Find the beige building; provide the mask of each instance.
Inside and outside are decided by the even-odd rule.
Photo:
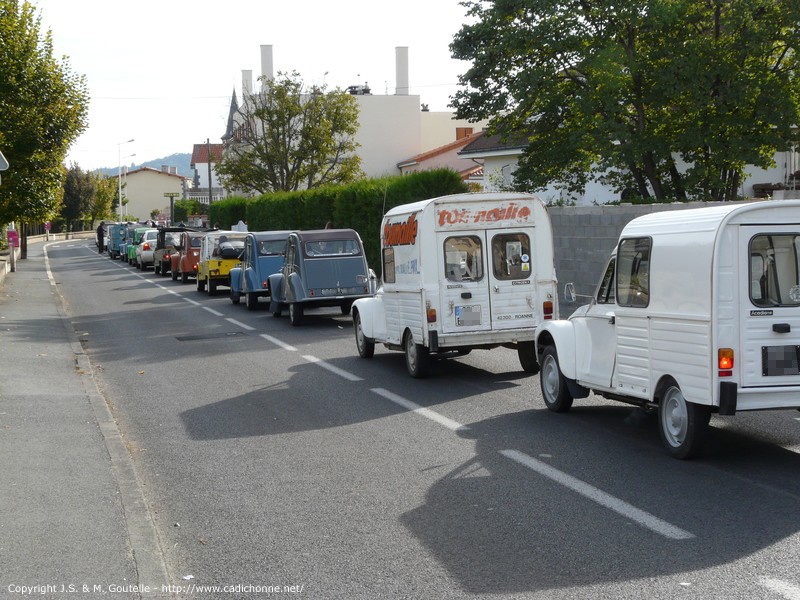
[[[178,199],[184,197],[185,177],[177,174],[175,167],[164,166],[161,170],[148,167],[141,167],[122,174],[123,200],[127,199],[127,204],[123,204],[123,219],[136,219],[142,222],[151,219],[151,213],[155,210],[163,214],[169,215],[170,199],[163,194],[170,193],[179,193]]]

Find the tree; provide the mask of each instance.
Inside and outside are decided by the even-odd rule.
[[[0,119],[0,146],[10,165],[0,185],[0,222],[19,221],[47,221],[57,214],[62,199],[65,170],[63,163],[69,147],[87,126],[88,96],[85,78],[72,74],[66,58],[60,63],[53,57],[52,36],[50,31],[40,36],[40,20],[29,1],[0,0]]]
[[[67,171],[64,186],[63,203],[61,209],[61,217],[65,220],[67,231],[74,230],[76,222],[82,220],[89,212],[89,207],[94,195],[94,181],[91,174],[82,170],[79,166],[73,163]]]
[[[87,208],[87,214],[93,223],[99,219],[105,219],[113,216],[112,210],[112,206],[118,194],[116,178],[109,177],[105,176],[98,172],[90,174],[93,189],[93,193]]]
[[[800,3],[777,0],[631,0],[622,3],[609,0],[469,0],[465,4],[475,23],[463,26],[450,46],[454,57],[474,63],[460,79],[465,88],[457,92],[452,103],[461,118],[493,118],[490,131],[529,140],[515,176],[518,187],[539,189],[553,183],[571,192],[581,192],[590,179],[603,179],[619,190],[635,190],[641,197],[721,199],[735,199],[746,164],[769,168],[776,152],[790,148],[798,139],[796,126],[800,121],[799,54],[800,46]]]
[[[199,215],[204,213],[207,209],[202,203],[196,200],[186,199],[176,200],[174,204],[174,220],[176,223],[181,222],[187,223],[189,215]]]
[[[358,128],[358,104],[352,96],[339,90],[328,92],[326,86],[315,86],[307,91],[297,71],[290,74],[278,73],[277,79],[261,78],[263,90],[246,98],[239,112],[239,121],[233,143],[228,146],[216,170],[226,187],[250,193],[264,193],[278,191],[295,191],[304,187],[309,189],[325,185],[346,183],[361,177],[360,159],[355,153],[357,146],[353,138]]]

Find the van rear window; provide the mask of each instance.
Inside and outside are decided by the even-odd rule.
[[[444,242],[445,275],[448,281],[477,281],[483,279],[483,251],[481,239],[476,236],[450,236]]]
[[[516,280],[529,278],[531,274],[531,256],[529,236],[523,233],[496,234],[491,240],[492,258],[492,266],[494,277],[499,280]]]
[[[757,307],[800,306],[800,234],[761,234],[753,237],[750,242],[749,280],[750,296],[752,303]]]

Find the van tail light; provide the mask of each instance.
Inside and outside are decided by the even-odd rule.
[[[150,246],[149,243],[145,243],[143,246],[143,250],[145,251],[149,251],[150,250]]]
[[[263,289],[267,289],[268,287],[268,282],[269,281],[266,280],[262,281],[262,285]]]
[[[553,304],[551,300],[547,300],[543,302],[543,318],[550,321],[553,317]]]
[[[718,361],[719,377],[729,377],[733,375],[734,361],[734,351],[730,348],[720,348],[718,351]]]
[[[426,315],[428,323],[435,323],[437,319],[436,309],[432,307],[430,301],[426,301]]]

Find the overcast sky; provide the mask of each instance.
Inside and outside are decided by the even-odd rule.
[[[395,46],[408,46],[410,91],[434,111],[446,111],[449,99],[457,88],[457,76],[466,70],[467,64],[451,59],[448,45],[465,20],[465,9],[455,0],[405,0],[399,3],[382,0],[236,0],[224,2],[202,2],[183,0],[139,0],[123,3],[100,0],[30,0],[42,16],[42,31],[52,30],[55,57],[67,56],[73,73],[86,75],[91,97],[88,129],[72,147],[68,160],[85,169],[117,166],[120,152],[123,164],[140,163],[174,153],[191,152],[194,143],[218,143],[225,130],[232,91],[241,100],[241,70],[252,70],[254,79],[261,73],[260,45],[273,45],[274,72],[297,70],[307,83],[326,84],[331,88],[368,83],[374,94],[395,94]],[[132,138],[135,142],[118,145]]]

